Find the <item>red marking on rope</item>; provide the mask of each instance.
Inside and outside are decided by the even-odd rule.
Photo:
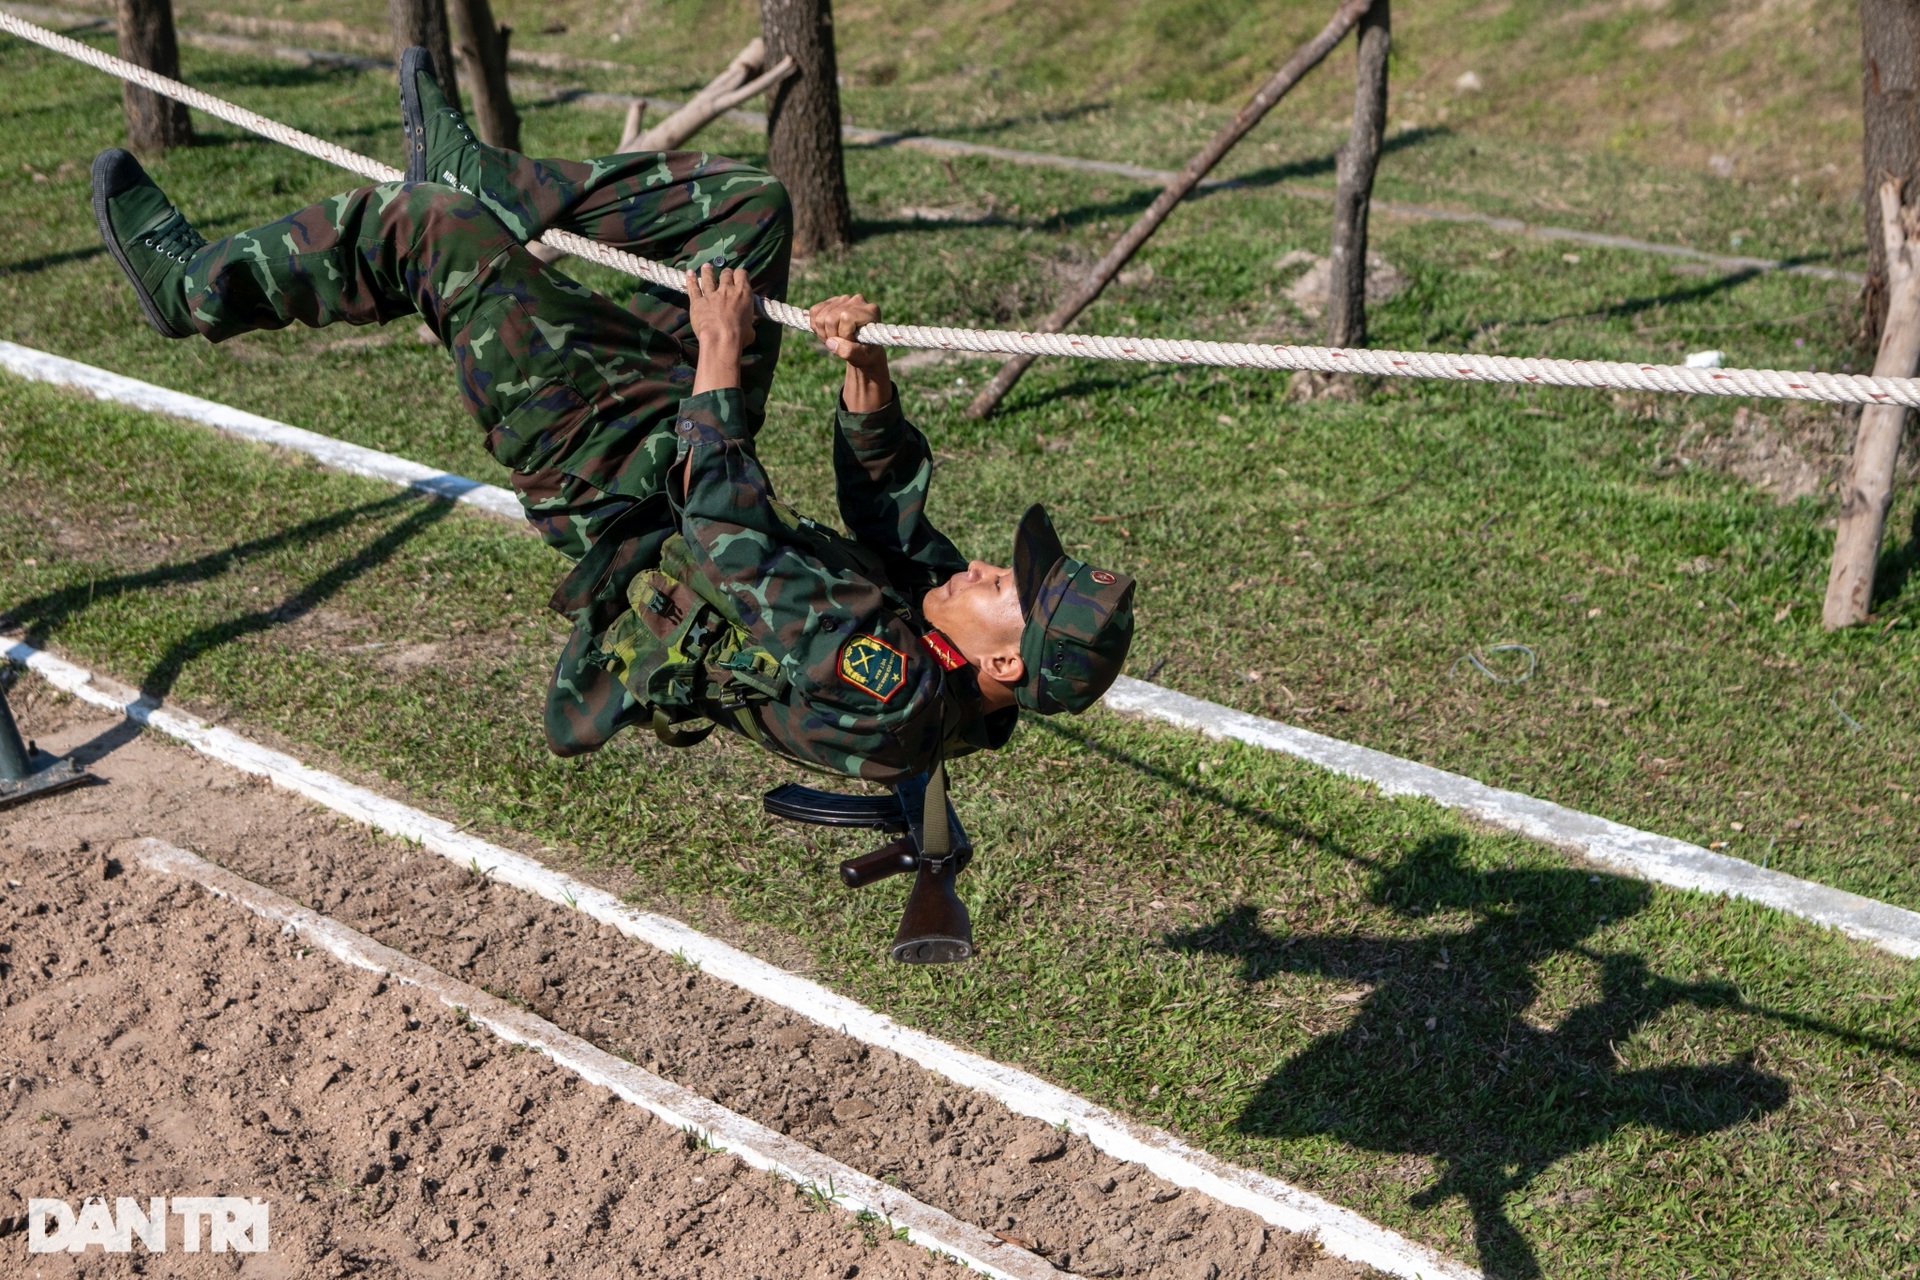
[[[1333,350],[1328,353],[1330,359],[1344,359],[1348,358],[1344,352],[1337,350]]]
[[[1395,359],[1392,363],[1397,367],[1406,367],[1410,364],[1408,361]]]
[[[1727,380],[1727,375],[1721,374],[1712,375],[1714,380]]]
[[[1808,384],[1788,384],[1790,389],[1808,389]]]
[[[1542,380],[1539,375],[1527,374],[1524,378],[1531,383],[1536,383]]]
[[[1869,394],[1876,400],[1885,400],[1890,398],[1889,393],[1871,392]]]

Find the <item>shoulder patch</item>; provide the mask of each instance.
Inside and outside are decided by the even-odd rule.
[[[839,672],[842,679],[885,702],[895,696],[906,683],[906,659],[904,654],[876,637],[865,633],[857,633],[850,638],[842,648],[839,661]]]

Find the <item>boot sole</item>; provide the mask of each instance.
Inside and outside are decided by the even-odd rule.
[[[402,119],[407,151],[404,181],[411,183],[426,182],[428,178],[424,171],[426,162],[425,121],[417,90],[417,76],[421,63],[427,61],[422,50],[410,48],[402,53],[399,70]]]
[[[105,246],[127,278],[147,320],[162,336],[172,339],[184,339],[194,335],[189,332],[179,332],[165,317],[128,258],[112,225],[104,191],[103,170],[107,164],[109,153],[104,153],[95,160],[92,171],[92,204]]]

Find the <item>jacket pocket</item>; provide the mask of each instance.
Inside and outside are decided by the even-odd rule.
[[[517,472],[535,472],[565,453],[592,411],[587,401],[571,384],[558,377],[536,382],[487,434],[487,449],[499,462]]]

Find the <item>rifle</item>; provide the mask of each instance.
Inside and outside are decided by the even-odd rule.
[[[955,879],[971,860],[973,846],[947,798],[944,763],[895,785],[890,795],[857,795],[825,791],[796,783],[783,784],[765,794],[762,806],[772,816],[813,825],[874,829],[895,837],[872,852],[840,863],[839,875],[846,888],[857,889],[908,870],[916,874],[891,950],[895,961],[927,965],[969,960],[974,950],[969,912],[955,891]],[[933,821],[929,833],[927,817],[944,813],[946,822]]]

